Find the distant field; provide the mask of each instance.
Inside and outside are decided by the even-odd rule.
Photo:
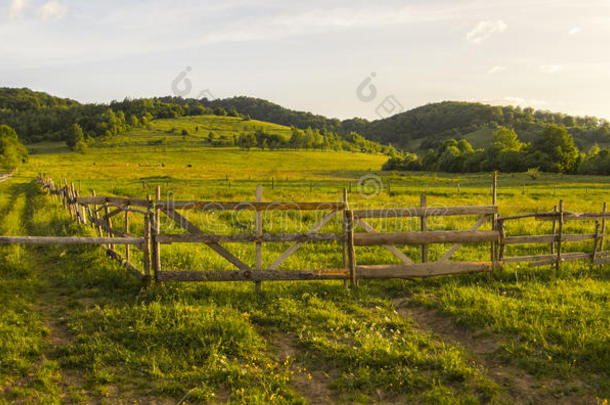
[[[9,337],[0,343],[0,367],[0,397],[6,401],[57,402],[83,401],[159,403],[331,403],[599,403],[610,396],[610,266],[592,267],[586,263],[564,263],[558,275],[548,267],[509,266],[491,274],[447,277],[418,281],[363,281],[357,295],[347,292],[341,282],[265,283],[260,297],[248,283],[166,285],[141,292],[135,282],[94,247],[0,247],[7,259],[0,265],[0,300],[7,308],[0,317],[0,333]],[[201,122],[195,117],[192,122],[154,121],[151,130],[141,130],[90,149],[86,155],[61,152],[61,145],[47,144],[34,147],[39,153],[10,180],[0,185],[0,234],[82,234],[92,231],[70,223],[60,205],[43,196],[29,180],[38,173],[75,183],[86,196],[94,189],[100,195],[143,197],[161,186],[163,197],[172,193],[177,199],[253,200],[256,184],[264,184],[264,201],[338,201],[343,188],[348,188],[351,207],[411,207],[419,204],[419,195],[426,192],[430,206],[491,204],[490,174],[462,175],[380,172],[385,156],[342,152],[280,151],[267,152],[211,147],[202,141],[210,132],[230,136],[255,123],[224,119]],[[500,214],[550,210],[561,197],[570,211],[600,211],[602,202],[610,199],[610,177],[544,175],[534,180],[523,174],[501,174],[498,181]],[[162,248],[164,269],[229,269],[229,265],[204,246],[176,245]],[[338,248],[331,244],[305,245],[282,269],[315,269],[342,266]],[[383,248],[357,248],[358,261],[364,264],[395,263],[395,259]],[[267,222],[275,230],[314,225],[315,215],[300,218],[289,216]],[[477,218],[446,218],[430,224],[431,229],[468,229]],[[509,228],[512,233],[547,233],[551,224],[531,221]],[[467,245],[457,252],[457,260],[488,258],[489,252]],[[264,266],[289,245],[264,244]],[[253,247],[232,245],[228,248],[245,261],[252,262]],[[372,225],[417,229],[418,221],[388,224],[371,220]],[[593,223],[583,227],[570,222],[565,232],[593,232]],[[538,245],[511,254],[544,253],[549,247]],[[190,132],[187,140],[167,133],[177,126]],[[431,260],[439,257],[449,246],[430,246]],[[252,218],[244,214],[239,231],[252,229]],[[591,251],[589,244],[577,242],[565,249]],[[226,227],[234,224],[231,217],[213,218]],[[406,254],[418,259],[418,248],[403,247]],[[164,145],[149,145],[163,136],[169,139]],[[327,229],[338,231],[340,224],[336,220]]]
[[[166,145],[180,145],[184,147],[203,146],[230,140],[234,141],[243,133],[252,133],[259,129],[264,129],[266,133],[278,134],[288,139],[291,133],[289,127],[255,120],[246,120],[236,117],[206,116],[188,116],[177,119],[160,119],[152,121],[147,128],[133,129],[122,135],[108,139],[97,146],[123,146],[146,145],[161,141]]]

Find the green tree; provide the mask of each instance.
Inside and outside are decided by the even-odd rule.
[[[80,144],[84,144],[85,139],[84,138],[84,134],[82,129],[79,124],[74,123],[67,134],[66,143],[72,150],[75,150],[76,145]]]
[[[243,149],[249,150],[254,147],[256,146],[257,142],[256,136],[252,133],[244,133],[239,136],[237,143],[238,146]]]
[[[0,168],[2,171],[9,172],[15,169],[18,165],[27,161],[28,157],[28,152],[24,145],[21,144],[15,131],[10,127],[6,125],[0,125]]]
[[[579,151],[574,144],[574,139],[568,133],[564,126],[548,125],[540,137],[534,142],[533,147],[534,152],[539,152],[541,156],[545,157],[540,167],[545,171],[564,173],[573,173],[577,170],[580,159]]]

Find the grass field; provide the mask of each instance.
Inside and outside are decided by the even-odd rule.
[[[0,402],[203,403],[558,403],[601,403],[610,396],[610,269],[582,262],[563,264],[559,273],[547,267],[508,266],[492,274],[447,277],[413,281],[363,281],[356,295],[345,289],[342,282],[298,282],[263,283],[263,294],[255,295],[252,283],[188,283],[143,289],[95,247],[2,247],[4,259],[0,265],[0,299],[5,310],[0,313]],[[135,135],[120,142],[91,148],[86,155],[63,152],[60,145],[43,144],[13,179],[0,184],[1,235],[86,235],[92,230],[72,224],[60,204],[43,195],[31,179],[39,173],[73,182],[88,196],[93,189],[100,195],[143,197],[161,186],[163,197],[172,194],[178,199],[253,200],[256,184],[264,184],[264,201],[339,201],[343,187],[348,188],[351,208],[418,206],[420,193],[427,193],[430,206],[490,205],[490,175],[452,175],[379,172],[385,156],[338,152],[248,151],[182,143],[179,136],[160,146],[148,143],[166,135],[161,131],[137,142]],[[610,195],[609,178],[544,175],[534,181],[523,174],[500,175],[498,201],[502,215],[551,209],[561,197],[569,211],[598,211]],[[163,248],[163,269],[230,269],[230,265],[201,245],[175,245]],[[281,269],[316,269],[341,267],[340,248],[331,244],[304,245]],[[313,215],[265,218],[267,231],[294,230],[315,224],[317,217]],[[227,233],[252,230],[252,217],[245,213],[237,218],[220,215],[203,220]],[[395,258],[381,248],[357,248],[358,262],[363,264],[396,263]],[[476,222],[476,217],[454,217],[430,222],[431,229],[466,229]],[[531,221],[508,226],[511,233],[548,233],[550,224]],[[489,249],[466,244],[455,256],[460,260],[488,259]],[[406,220],[388,223],[370,221],[380,229],[417,229],[419,222]],[[268,265],[288,244],[264,244],[263,265]],[[229,249],[248,264],[253,262],[254,247],[229,245]],[[547,252],[548,246],[510,248],[508,255]],[[570,223],[565,232],[592,233],[594,224]],[[449,246],[430,246],[430,259],[438,258]],[[591,250],[585,242],[567,244],[566,250]],[[418,248],[403,248],[408,255],[417,258]],[[171,129],[172,122],[157,122],[154,127]],[[326,229],[338,231],[340,224],[335,221]],[[364,175],[367,187],[357,186]]]

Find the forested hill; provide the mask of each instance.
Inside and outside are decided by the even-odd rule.
[[[235,109],[242,114],[248,114],[254,119],[302,128],[326,129],[339,133],[355,132],[371,140],[385,144],[391,144],[400,149],[411,151],[425,151],[436,148],[448,139],[465,139],[475,147],[488,147],[492,142],[492,136],[498,126],[514,129],[522,141],[533,142],[549,124],[564,125],[575,140],[576,145],[582,150],[587,150],[592,144],[610,145],[610,127],[607,121],[593,117],[578,117],[560,113],[509,106],[495,106],[478,103],[449,101],[425,105],[385,119],[370,121],[360,118],[349,119],[341,121],[310,113],[291,110],[265,100],[249,97],[234,97],[225,99],[203,102],[207,106],[213,108]],[[165,99],[167,103],[173,100]]]
[[[34,111],[47,108],[64,107],[70,107],[80,105],[77,101],[69,99],[52,96],[46,93],[32,91],[26,88],[21,89],[11,88],[0,88],[0,110],[29,111]]]
[[[205,102],[206,106],[213,108],[221,107],[227,110],[234,109],[240,113],[249,115],[251,118],[287,126],[294,126],[301,129],[309,128],[322,130],[323,129],[335,132],[342,132],[342,123],[339,119],[326,117],[321,115],[317,115],[310,112],[297,111],[285,108],[279,105],[263,99],[240,96],[223,99],[219,99]]]
[[[532,142],[541,134],[546,126],[550,124],[565,126],[570,134],[574,137],[576,145],[582,150],[596,143],[606,145],[610,144],[610,126],[608,121],[592,117],[576,117],[560,113],[509,106],[494,106],[477,103],[457,102],[446,102],[430,104],[381,120],[374,121],[361,126],[355,130],[367,138],[382,143],[390,143],[399,148],[415,151],[422,151],[437,147],[448,139],[465,139],[475,147],[487,147],[491,144],[493,134],[499,126],[515,130],[522,141]]]
[[[408,151],[421,152],[437,148],[447,139],[466,139],[474,148],[486,148],[491,145],[494,132],[500,126],[515,130],[522,142],[533,142],[548,124],[564,125],[580,150],[587,150],[594,144],[610,147],[610,127],[607,121],[591,117],[575,117],[564,114],[510,106],[493,106],[484,104],[450,101],[425,105],[385,119],[370,121],[359,118],[344,120],[289,109],[265,100],[245,96],[213,100],[170,97],[116,101],[109,104],[80,104],[73,100],[54,97],[47,94],[24,89],[0,88],[0,124],[5,124],[15,129],[21,139],[27,143],[48,140],[64,140],[73,124],[78,122],[86,135],[93,137],[116,135],[131,126],[144,125],[152,119],[216,113],[238,116],[304,129],[308,128],[337,134],[344,137],[356,133],[370,140]]]

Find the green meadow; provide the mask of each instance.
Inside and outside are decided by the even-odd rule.
[[[267,282],[257,296],[252,283],[195,283],[167,284],[144,289],[97,246],[16,246],[0,246],[3,257],[0,267],[0,403],[291,403],[553,404],[558,403],[602,404],[610,395],[610,268],[583,262],[564,263],[558,272],[551,266],[508,265],[492,273],[441,277],[422,280],[363,281],[353,293],[340,282]],[[70,152],[60,144],[34,144],[29,162],[18,170],[15,177],[0,184],[0,235],[93,235],[91,228],[72,222],[60,203],[43,193],[33,179],[39,174],[75,184],[81,196],[95,194],[144,198],[160,187],[162,197],[180,200],[254,201],[256,186],[263,185],[263,201],[340,201],[346,188],[351,208],[416,207],[423,193],[431,206],[491,205],[491,174],[449,175],[438,173],[380,172],[386,156],[348,152],[240,150],[234,147],[212,147],[208,133],[230,138],[244,129],[221,120],[194,118],[152,121],[151,126],[91,146],[86,154]],[[560,198],[568,211],[598,211],[610,197],[610,178],[542,174],[535,179],[523,173],[498,176],[498,203],[501,215],[551,210]],[[162,247],[162,268],[174,270],[231,270],[231,265],[204,245],[178,244]],[[341,246],[333,243],[304,244],[280,269],[321,269],[342,267]],[[244,233],[255,229],[252,213],[217,213],[203,216],[190,212],[189,218],[212,233]],[[307,231],[326,212],[264,214],[265,232]],[[398,260],[383,248],[357,247],[358,264],[395,264]],[[550,233],[550,223],[526,220],[507,224],[509,235]],[[430,229],[469,229],[478,217],[430,218]],[[467,244],[457,251],[452,260],[489,260],[489,245]],[[417,230],[420,219],[379,220],[369,220],[378,230]],[[247,264],[254,264],[254,244],[226,244],[227,248]],[[263,266],[267,266],[291,244],[263,244]],[[550,250],[548,245],[509,247],[505,255],[545,254]],[[593,233],[595,223],[568,222],[565,233]],[[592,251],[591,241],[564,243],[565,251]],[[430,245],[430,260],[439,259],[450,245]],[[419,247],[400,247],[412,259],[419,260]],[[163,232],[182,232],[167,220],[161,224]],[[339,232],[341,225],[337,218],[323,232]],[[134,217],[132,231],[141,232],[142,224]],[[140,266],[141,257],[134,255],[134,264]],[[240,125],[260,125],[242,120]]]

